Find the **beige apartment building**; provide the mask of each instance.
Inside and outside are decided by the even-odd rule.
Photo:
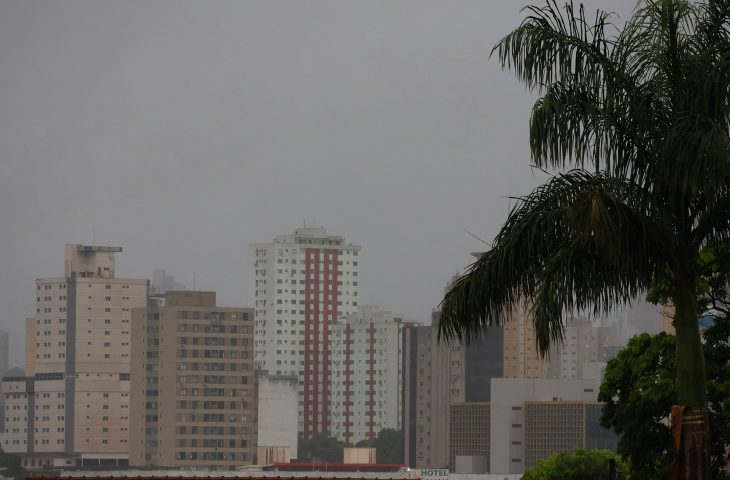
[[[0,437],[2,448],[7,452],[21,455],[24,467],[113,466],[127,466],[129,444],[130,310],[147,304],[148,279],[115,278],[115,254],[121,252],[121,247],[87,246],[72,244],[65,246],[64,277],[43,278],[36,280],[36,315],[26,320],[26,354],[25,377],[6,378],[2,384],[6,403],[4,432]]]
[[[547,359],[541,357],[536,346],[536,332],[527,306],[520,304],[505,312],[504,327],[504,378],[546,378],[548,371]]]
[[[234,470],[240,466],[254,463],[256,448],[257,395],[254,371],[254,309],[238,307],[217,307],[215,292],[169,291],[145,308],[134,309],[132,313],[131,419],[130,446],[130,465],[138,467],[161,467],[194,470]]]

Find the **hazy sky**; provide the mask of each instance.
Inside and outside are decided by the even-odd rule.
[[[34,314],[35,277],[63,276],[63,245],[71,243],[98,244],[123,246],[117,260],[117,276],[151,278],[153,268],[164,269],[191,288],[194,271],[198,288],[218,291],[219,304],[248,306],[246,260],[248,243],[266,242],[303,224],[317,224],[361,246],[361,299],[426,323],[451,275],[471,263],[470,252],[485,249],[470,233],[490,241],[507,214],[511,196],[526,193],[541,180],[530,168],[526,129],[533,97],[488,54],[497,40],[518,24],[524,2],[512,0],[442,1],[50,1],[0,0],[0,327],[11,332],[11,365],[23,365],[24,318]],[[589,1],[627,17],[636,0]]]

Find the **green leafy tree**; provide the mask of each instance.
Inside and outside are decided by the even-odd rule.
[[[389,428],[381,429],[376,438],[363,440],[357,443],[355,447],[362,447],[375,448],[378,463],[389,464],[400,464],[404,463],[403,446],[403,440],[402,431]]]
[[[604,403],[601,422],[605,427],[613,429],[620,437],[617,452],[630,460],[635,477],[649,480],[665,478],[674,457],[674,449],[670,430],[668,426],[668,412],[676,401],[675,363],[674,359],[675,341],[674,336],[663,333],[656,335],[642,334],[632,338],[628,343],[608,365],[598,399]]]
[[[299,437],[298,442],[298,459],[307,460],[326,461],[340,464],[343,460],[344,443],[325,433],[321,433],[310,438],[306,439]]]
[[[616,478],[626,479],[630,477],[627,463],[620,458],[617,454],[608,450],[585,450],[579,448],[573,453],[557,453],[540,460],[536,466],[525,471],[522,480],[612,480]],[[616,477],[611,477],[610,461],[615,462],[615,471]]]
[[[657,480],[666,478],[674,456],[674,449],[667,414],[669,408],[676,403],[675,352],[675,336],[664,333],[653,335],[644,333],[633,337],[614,359],[609,362],[598,399],[605,403],[602,416],[602,424],[621,435],[618,446],[618,453],[629,459],[634,478]],[[708,376],[708,399],[711,431],[711,474],[713,479],[725,479],[730,477],[722,470],[730,459],[730,352],[730,326],[725,320],[709,328],[705,333],[704,349]]]
[[[0,475],[4,477],[11,478],[15,480],[24,480],[26,477],[28,472],[21,465],[21,460],[19,456],[6,453],[0,447]]]
[[[707,0],[699,4],[683,0],[645,0],[620,30],[614,28],[612,15],[599,11],[589,20],[583,8],[568,4],[562,9],[552,0],[543,7],[527,7],[525,20],[494,47],[503,66],[513,69],[519,79],[540,94],[531,114],[529,139],[533,164],[544,169],[562,170],[528,195],[519,198],[491,246],[448,291],[443,301],[439,332],[441,339],[470,341],[502,320],[502,312],[524,301],[530,306],[540,352],[547,353],[552,342],[563,340],[563,313],[577,310],[605,314],[662,281],[675,308],[677,402],[689,408],[684,415],[706,413],[706,372],[697,321],[701,308],[695,296],[701,279],[708,277],[729,254],[726,248],[707,261],[699,254],[709,246],[728,245],[730,222],[730,0]],[[707,479],[709,474],[709,427],[702,421],[699,426],[684,425],[683,432],[699,427],[697,435],[683,435],[680,479]]]

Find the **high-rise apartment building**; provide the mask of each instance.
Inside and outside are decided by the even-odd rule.
[[[617,344],[615,328],[596,325],[586,317],[572,317],[567,320],[564,329],[563,343],[553,345],[548,363],[548,378],[581,379],[584,365],[591,363],[607,361],[604,354],[606,348]]]
[[[6,452],[20,454],[24,467],[55,466],[122,466],[127,464],[129,444],[130,317],[132,308],[144,306],[147,300],[148,279],[115,278],[115,254],[121,251],[121,247],[87,246],[73,244],[65,246],[65,271],[63,277],[43,278],[36,280],[36,315],[26,320],[26,356],[25,377],[8,378],[2,383],[6,402],[5,431],[2,437],[2,447]]]
[[[331,374],[330,416],[330,434],[352,446],[362,440],[376,437],[383,428],[401,429],[402,342],[403,317],[374,306],[360,306],[357,313],[341,317],[337,323],[329,326]]]
[[[488,402],[492,396],[491,379],[503,376],[503,327],[488,327],[480,338],[468,345],[439,343],[437,333],[440,312],[434,311],[432,317],[432,326],[407,326],[404,333],[404,403],[405,462],[412,467],[431,467],[447,465],[449,461],[449,431],[451,404],[465,402]]]
[[[547,378],[547,360],[540,355],[536,346],[536,334],[528,306],[521,304],[515,306],[504,313],[504,320],[503,324],[504,332],[504,378]]]
[[[149,466],[202,470],[233,470],[239,466],[253,463],[256,446],[256,424],[257,406],[253,357],[254,309],[239,307],[216,307],[215,292],[185,291],[168,291],[160,304],[132,310],[132,384],[130,465]]]
[[[403,398],[404,451],[405,463],[411,467],[430,465],[431,411],[431,369],[433,341],[433,327],[414,324],[405,326],[403,336],[404,393]]]
[[[257,364],[271,375],[297,375],[301,384],[299,408],[299,430],[307,438],[318,433],[330,431],[330,388],[332,373],[330,369],[329,326],[337,323],[339,317],[356,313],[359,301],[359,246],[347,243],[342,236],[329,235],[323,227],[295,229],[292,234],[276,236],[271,243],[249,244],[248,259],[249,281],[249,299],[254,303],[256,316],[255,337],[255,357]]]

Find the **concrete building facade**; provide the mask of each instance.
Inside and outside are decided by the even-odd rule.
[[[484,469],[482,473],[489,471],[490,433],[490,402],[457,402],[450,404],[449,427],[449,468],[453,471],[456,467],[457,456],[481,457],[484,459]]]
[[[256,428],[257,406],[253,356],[254,311],[248,307],[216,307],[215,292],[185,291],[169,291],[164,296],[164,303],[132,310],[132,386],[133,400],[129,411],[132,421],[129,455],[132,466],[181,468],[191,470],[233,470],[239,466],[253,463],[256,450]]]
[[[339,317],[356,313],[359,302],[359,246],[347,243],[342,236],[329,235],[324,227],[294,229],[293,234],[276,236],[271,243],[251,244],[248,251],[249,297],[254,303],[256,315],[256,334],[255,357],[258,364],[272,375],[296,375],[301,385],[299,400],[299,431],[307,438],[319,433],[330,431],[329,418],[331,372],[330,367],[329,326],[337,323]]]
[[[2,384],[6,402],[5,432],[2,436],[2,447],[6,452],[20,454],[24,467],[126,465],[128,460],[129,438],[130,322],[131,309],[146,305],[148,279],[115,278],[115,254],[122,251],[120,247],[86,246],[73,244],[65,246],[65,269],[63,277],[36,279],[36,315],[26,320],[26,358],[25,377],[7,378]]]
[[[489,327],[482,337],[468,345],[439,343],[436,335],[440,312],[434,311],[432,315],[432,326],[407,326],[404,335],[404,402],[403,417],[406,463],[411,467],[423,468],[447,465],[449,461],[449,446],[450,404],[466,402],[488,402],[493,394],[490,379],[503,376],[503,345],[504,339],[502,327]]]
[[[551,350],[548,366],[548,378],[581,379],[584,365],[592,363],[605,361],[605,351],[607,347],[617,345],[617,333],[615,328],[597,325],[585,317],[571,317],[566,321],[564,329],[564,340],[562,344],[556,344]]]
[[[504,347],[503,351],[504,357],[504,378],[546,378],[548,373],[546,359],[541,357],[536,347],[536,334],[528,306],[522,304],[514,306],[511,310],[504,312]]]
[[[329,327],[331,374],[330,434],[352,446],[361,440],[375,438],[380,430],[387,428],[401,430],[402,386],[402,343],[403,317],[375,306],[359,306],[357,313],[345,316]]]
[[[570,453],[579,447],[587,449],[603,449],[616,450],[618,438],[616,434],[600,426],[600,416],[602,404],[594,401],[526,401],[524,405],[524,462],[525,468],[530,468],[535,466],[539,460],[557,452]]]
[[[424,326],[416,324],[405,325],[403,336],[404,393],[403,397],[404,455],[406,464],[413,468],[417,466],[428,466],[430,460],[431,416],[431,400],[430,396],[431,382],[431,369],[433,341],[433,330],[431,326]]]
[[[520,474],[538,460],[554,452],[572,450],[579,446],[587,448],[605,448],[611,445],[611,433],[597,429],[597,420],[600,415],[600,405],[596,402],[599,384],[597,380],[533,379],[498,378],[492,380],[492,400],[490,404],[490,472],[502,474]]]
[[[296,375],[288,375],[270,376],[266,370],[259,370],[258,375],[258,447],[277,450],[283,448],[288,449],[288,458],[297,458],[298,452],[298,418],[297,414],[298,394],[298,380]],[[257,459],[260,465],[265,465],[264,458],[262,457]]]

